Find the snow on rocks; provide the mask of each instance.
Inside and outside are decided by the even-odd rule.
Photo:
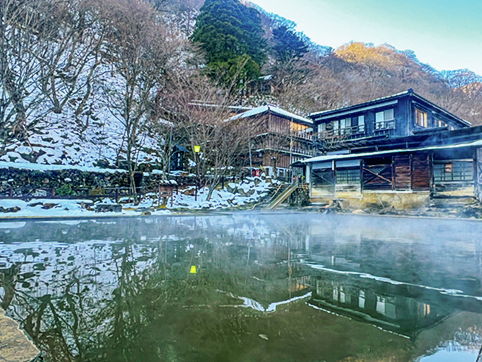
[[[219,209],[233,207],[244,206],[258,202],[266,195],[272,185],[272,183],[261,178],[257,177],[255,178],[248,178],[239,183],[228,183],[225,189],[215,189],[213,192],[209,201],[207,199],[209,189],[206,187],[198,190],[198,196],[197,201],[195,195],[195,187],[190,187],[181,191],[176,195],[174,195],[173,204],[173,208],[188,209]]]
[[[104,199],[103,202],[94,204],[93,200],[71,199],[73,200],[55,199],[33,199],[30,201],[1,199],[0,202],[0,218],[40,218],[73,217],[88,217],[111,216],[133,216],[140,215],[143,210],[131,209],[123,209],[121,205],[117,205],[111,199]],[[170,214],[170,210],[160,210],[155,214]]]
[[[19,218],[82,217],[115,216],[161,215],[172,213],[169,209],[186,210],[213,210],[252,205],[258,202],[265,197],[274,182],[257,177],[258,178],[248,178],[238,183],[229,183],[225,189],[219,188],[215,189],[208,201],[209,188],[200,188],[197,192],[197,200],[195,195],[196,191],[194,186],[187,187],[174,194],[172,201],[168,198],[158,199],[157,193],[151,193],[144,196],[141,202],[135,205],[131,196],[119,198],[119,204],[108,198],[95,202],[91,200],[77,199],[45,199],[39,198],[28,201],[16,199],[0,199],[0,218]],[[167,205],[160,204],[167,201]]]

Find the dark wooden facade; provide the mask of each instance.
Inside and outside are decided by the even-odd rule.
[[[330,139],[321,149],[332,153],[305,161],[310,182],[311,199],[341,199],[362,200],[356,204],[364,206],[362,201],[384,205],[394,202],[403,207],[413,201],[420,206],[421,200],[433,197],[476,197],[482,200],[482,154],[479,150],[482,146],[482,127],[468,127],[468,123],[455,117],[410,91],[397,95],[340,110],[320,113],[320,120],[313,116],[316,128],[322,122],[330,122],[334,119],[338,120],[338,130],[342,130],[340,120],[349,117],[359,117],[360,112],[364,112],[366,135],[362,138],[346,138],[338,143]],[[392,117],[392,127],[384,130],[384,135],[376,133],[384,128],[376,124],[376,114],[386,111],[387,107],[393,107],[388,113]],[[424,128],[416,123],[423,122]],[[439,121],[445,123],[441,127]]]
[[[329,151],[345,149],[361,149],[376,146],[379,142],[384,140],[421,134],[439,129],[455,130],[470,127],[470,124],[415,93],[411,89],[405,92],[356,105],[339,109],[314,113],[309,116],[314,122],[315,142],[318,148],[323,151]]]

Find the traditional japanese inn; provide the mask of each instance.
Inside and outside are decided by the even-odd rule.
[[[344,108],[314,113],[309,116],[314,121],[315,145],[324,155],[302,161],[306,166],[306,179],[310,186],[311,201],[327,203],[335,199],[346,201],[350,207],[363,207],[377,204],[383,207],[392,206],[398,209],[421,207],[429,198],[481,198],[482,192],[478,177],[482,171],[482,127],[470,127],[470,124],[410,90],[405,92]]]

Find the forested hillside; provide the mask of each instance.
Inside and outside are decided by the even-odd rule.
[[[0,161],[90,165],[136,168],[139,163],[155,163],[166,169],[175,142],[190,145],[210,142],[212,155],[205,155],[211,166],[224,166],[227,146],[242,147],[243,132],[230,130],[232,138],[227,139],[219,129],[224,130],[223,120],[229,116],[222,107],[207,109],[192,104],[254,106],[269,102],[303,115],[316,111],[345,106],[411,89],[474,124],[482,124],[482,84],[479,77],[467,70],[441,73],[418,61],[412,51],[399,51],[388,45],[375,46],[370,44],[351,43],[334,50],[315,43],[303,34],[298,33],[294,22],[266,12],[249,3],[232,0],[5,0],[0,3]],[[272,86],[271,95],[259,92],[261,80],[266,78]]]

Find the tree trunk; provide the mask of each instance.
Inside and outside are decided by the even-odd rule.
[[[210,201],[212,194],[219,183],[220,181],[220,176],[218,175],[216,175],[213,179],[210,185],[206,201]]]
[[[137,203],[138,199],[137,196],[137,192],[136,188],[134,175],[135,173],[135,168],[133,164],[132,163],[132,142],[130,138],[130,136],[127,143],[127,158],[129,175],[130,181],[130,185],[134,200],[134,203],[138,204]]]

